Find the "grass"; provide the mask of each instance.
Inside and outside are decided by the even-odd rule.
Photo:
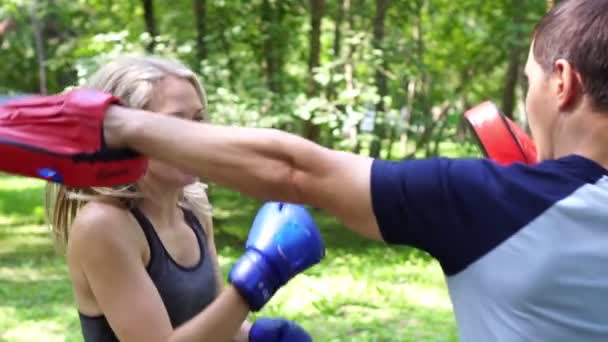
[[[321,263],[295,278],[278,292],[269,304],[260,312],[252,316],[286,317],[295,320],[311,333],[316,341],[456,341],[455,324],[442,274],[438,264],[419,251],[404,247],[388,247],[382,244],[365,240],[351,233],[331,218],[314,211],[327,247],[327,256]],[[80,328],[65,264],[61,256],[56,254],[47,228],[43,223],[43,183],[36,180],[0,175],[0,341],[81,341]],[[210,195],[216,210],[216,237],[222,267],[225,275],[242,252],[248,228],[260,203],[242,197],[237,193],[215,188]]]

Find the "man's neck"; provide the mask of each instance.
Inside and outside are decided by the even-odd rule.
[[[587,111],[586,113],[578,114],[563,125],[569,125],[556,140],[556,146],[555,153],[556,157],[562,157],[569,154],[577,154],[590,159],[594,161],[608,169],[608,112]]]

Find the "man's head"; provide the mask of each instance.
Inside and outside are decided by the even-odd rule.
[[[587,113],[608,113],[608,0],[562,0],[538,24],[533,34],[533,40],[525,70],[529,83],[526,105],[530,127],[538,149],[540,159],[558,158],[561,151],[560,144],[565,144],[560,137],[567,136],[572,138],[574,130],[582,130],[580,115]]]

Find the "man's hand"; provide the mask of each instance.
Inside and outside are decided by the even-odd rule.
[[[104,141],[102,128],[106,110],[112,104],[119,103],[119,99],[108,94],[88,89],[78,89],[63,94],[50,96],[30,96],[11,101],[0,107],[0,170],[6,172],[42,179],[75,187],[108,186],[133,183],[141,177],[147,168],[147,160],[130,149],[109,149]]]

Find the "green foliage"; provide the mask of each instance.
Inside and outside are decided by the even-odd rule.
[[[308,67],[310,48],[310,3],[296,0],[207,1],[204,21],[206,29],[203,39],[207,53],[206,60],[198,59],[194,11],[191,0],[155,1],[155,20],[159,36],[151,37],[145,30],[141,1],[64,0],[38,1],[33,13],[31,1],[7,0],[0,3],[0,19],[12,17],[18,26],[5,35],[0,47],[0,75],[0,93],[21,92],[34,93],[39,91],[37,52],[33,41],[32,12],[41,22],[44,42],[46,85],[50,93],[81,84],[98,65],[119,54],[128,53],[143,53],[150,39],[157,41],[154,53],[177,57],[192,67],[202,78],[208,89],[213,120],[218,123],[281,128],[299,134],[307,134],[307,120],[319,127],[318,142],[328,146],[360,152],[367,151],[370,142],[379,140],[384,157],[407,157],[415,154],[434,155],[440,140],[461,144],[472,141],[459,124],[463,110],[487,98],[497,102],[501,99],[510,49],[519,48],[517,58],[524,59],[533,23],[545,12],[546,0],[523,1],[437,0],[392,1],[383,24],[385,34],[381,43],[373,40],[375,1],[353,1],[339,14],[342,1],[325,2],[321,31],[321,65],[310,73]],[[375,127],[372,131],[362,131],[361,124],[381,101],[385,106],[372,117]],[[381,98],[377,84],[378,74],[386,78],[388,92]],[[393,147],[406,139],[415,143],[395,156]],[[319,86],[318,92],[310,94],[309,87],[313,80]],[[438,115],[445,110],[449,115]]]

